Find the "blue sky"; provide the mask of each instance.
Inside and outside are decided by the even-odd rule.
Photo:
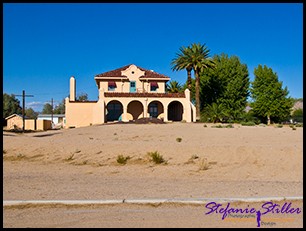
[[[254,68],[260,64],[269,66],[278,74],[279,80],[283,81],[283,85],[288,87],[290,96],[296,98],[303,98],[303,3],[189,3],[97,3],[93,4],[77,3],[42,3],[38,4],[30,3],[5,3],[3,7],[3,92],[10,94],[21,94],[23,90],[35,97],[26,98],[26,107],[31,107],[37,111],[42,110],[42,106],[53,98],[56,104],[69,95],[69,76],[76,76],[77,93],[87,93],[90,100],[97,100],[98,92],[94,79],[95,75],[130,64],[134,64],[147,69],[153,70],[181,83],[186,82],[186,71],[172,72],[170,63],[181,46],[187,46],[193,43],[205,43],[210,50],[210,55],[225,53],[238,56],[241,62],[247,65],[251,82],[254,78]]]

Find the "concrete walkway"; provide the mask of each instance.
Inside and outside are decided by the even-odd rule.
[[[98,204],[111,205],[124,203],[131,204],[160,204],[164,203],[179,204],[205,204],[212,201],[217,203],[236,202],[254,202],[271,201],[294,200],[303,200],[303,196],[298,197],[270,197],[236,198],[209,198],[187,199],[129,199],[107,200],[3,200],[3,207],[7,206],[18,205],[45,205],[49,204],[74,205],[87,205]]]

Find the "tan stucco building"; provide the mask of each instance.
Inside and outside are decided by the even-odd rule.
[[[45,120],[38,120],[25,118],[25,122],[24,127],[25,130],[48,130],[52,128],[51,123],[51,121]],[[23,127],[23,118],[21,115],[15,114],[13,114],[5,118],[7,122],[7,124],[6,129],[10,130],[12,129],[16,130],[21,130]]]
[[[131,64],[111,71],[96,75],[95,79],[99,94],[98,101],[83,101],[85,102],[76,101],[76,81],[73,75],[70,79],[70,96],[65,99],[66,128],[73,127],[79,127],[105,123],[113,121],[122,121],[126,122],[130,120],[152,117],[161,119],[166,122],[169,121],[178,121],[195,122],[195,107],[190,100],[190,92],[187,88],[184,93],[166,93],[166,82],[171,79],[164,75]]]

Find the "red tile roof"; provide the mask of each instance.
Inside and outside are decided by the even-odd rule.
[[[98,74],[94,77],[118,77],[127,78],[126,76],[122,76],[121,72],[127,69],[131,64],[120,68],[110,71],[99,74]],[[142,76],[140,76],[140,79],[145,78],[164,78],[168,79],[169,77],[165,75],[154,72],[150,70],[145,69],[138,66],[137,66],[140,70],[145,72],[146,73]]]
[[[132,93],[114,92],[105,92],[104,95],[106,97],[135,97],[133,98],[140,97],[152,97],[161,98],[159,97],[166,98],[185,98],[185,94],[183,93]]]

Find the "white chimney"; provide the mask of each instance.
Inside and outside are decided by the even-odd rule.
[[[74,76],[71,76],[70,81],[70,101],[75,101],[76,91],[76,82]]]

